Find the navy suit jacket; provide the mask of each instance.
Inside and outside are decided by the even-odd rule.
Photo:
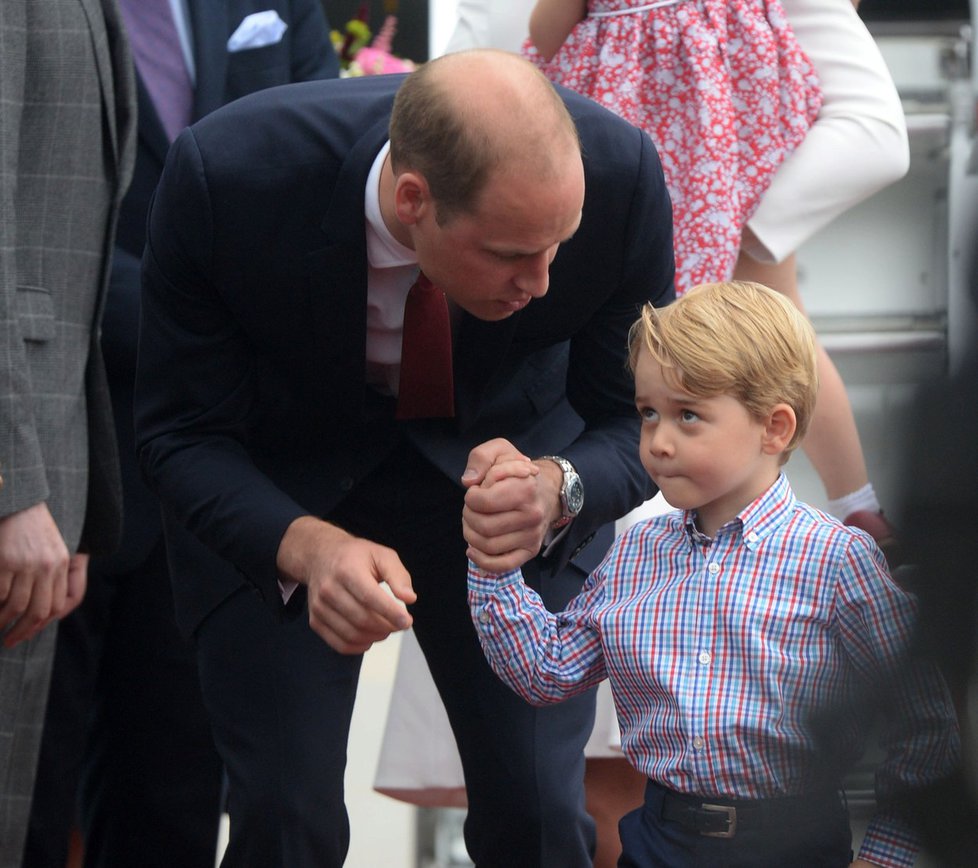
[[[140,261],[144,245],[147,212],[170,145],[155,106],[137,69],[138,137],[134,175],[121,208],[102,334],[121,460],[124,501],[124,528],[121,548],[111,557],[96,565],[111,572],[127,572],[142,563],[161,538],[162,527],[158,500],[143,483],[136,464],[132,415],[140,298]],[[320,0],[187,0],[196,76],[192,114],[192,121],[235,99],[261,89],[282,84],[338,76],[338,63],[329,38],[329,29]],[[288,26],[281,40],[271,45],[229,53],[226,42],[247,15],[261,10],[275,10]]]
[[[277,600],[275,555],[288,524],[303,514],[325,515],[389,451],[395,435],[390,411],[365,388],[366,281],[364,193],[368,170],[384,142],[398,75],[292,85],[264,91],[215,112],[182,134],[170,152],[148,223],[136,415],[141,465],[172,517],[175,537],[187,530],[221,557],[207,559],[188,536],[170,554],[188,553],[174,569],[178,617],[188,631],[245,578],[260,589],[271,606]],[[416,446],[453,480],[460,479],[470,448],[493,437],[507,437],[526,455],[563,454],[579,469],[587,492],[584,509],[550,557],[561,567],[598,528],[628,511],[653,491],[638,458],[638,425],[625,349],[627,331],[642,303],[671,301],[673,274],[671,208],[657,155],[648,136],[584,98],[562,90],[583,142],[586,188],[582,225],[552,262],[550,292],[507,320],[489,323],[463,314],[455,344],[456,419],[415,422],[407,427]]]

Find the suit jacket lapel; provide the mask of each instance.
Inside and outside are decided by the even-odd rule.
[[[154,103],[137,69],[136,73],[138,102],[138,135],[147,148],[157,159],[161,166],[164,162],[170,144]]]
[[[366,296],[367,274],[364,202],[366,179],[373,161],[385,140],[388,119],[385,115],[353,148],[340,169],[331,199],[326,205],[322,226],[324,246],[308,253],[309,288],[314,324],[313,333],[319,338],[311,349],[311,363],[320,370],[329,371],[329,376],[320,378],[334,393],[324,396],[331,406],[339,406],[358,422],[363,413],[366,357]],[[344,390],[343,399],[337,402],[336,388]]]
[[[225,100],[226,78],[228,59],[226,46],[230,33],[226,0],[209,0],[205,2],[190,0],[189,7],[195,59],[196,75],[193,120],[198,119],[221,106]]]
[[[363,414],[366,359],[366,261],[364,245],[339,244],[312,252],[308,256],[310,307],[312,311],[314,343],[310,348],[310,364],[313,370],[320,372],[316,377],[326,389],[322,395],[324,406],[335,408],[335,414],[350,423],[359,422]]]
[[[453,356],[456,402],[456,420],[459,430],[463,432],[477,420],[486,387],[497,371],[512,342],[521,314],[518,312],[503,320],[488,322],[464,313],[458,322],[458,334],[454,341]]]
[[[127,38],[115,5],[103,0],[79,0],[89,23],[97,72],[99,79],[111,153],[119,178],[127,184],[134,153],[131,145],[135,130],[135,119],[130,110],[135,103],[134,94],[135,89]]]

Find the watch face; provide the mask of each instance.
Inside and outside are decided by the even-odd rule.
[[[577,476],[571,479],[567,489],[567,507],[569,512],[574,515],[578,514],[582,508],[584,497],[583,484]]]

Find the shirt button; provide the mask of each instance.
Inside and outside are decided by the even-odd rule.
[[[706,665],[710,663],[712,659],[710,653],[705,651],[701,651],[698,656],[698,659],[701,664]]]
[[[705,742],[702,737],[697,736],[693,739],[692,743],[695,750],[699,751],[704,748]]]
[[[757,542],[758,536],[755,532],[751,531],[746,536],[747,540],[752,543]]]
[[[719,573],[720,569],[720,565],[714,562],[709,564],[708,569],[711,575],[715,575]]]
[[[484,624],[488,624],[492,618],[487,610],[482,610],[479,615],[479,619],[480,623]]]

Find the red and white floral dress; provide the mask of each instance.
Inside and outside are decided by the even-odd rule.
[[[730,279],[736,262],[742,230],[778,167],[803,138],[816,117],[822,99],[815,70],[796,41],[779,0],[589,0],[587,17],[579,23],[551,61],[545,63],[528,41],[523,52],[552,80],[590,97],[648,133],[657,147],[673,204],[677,295],[699,283]]]

